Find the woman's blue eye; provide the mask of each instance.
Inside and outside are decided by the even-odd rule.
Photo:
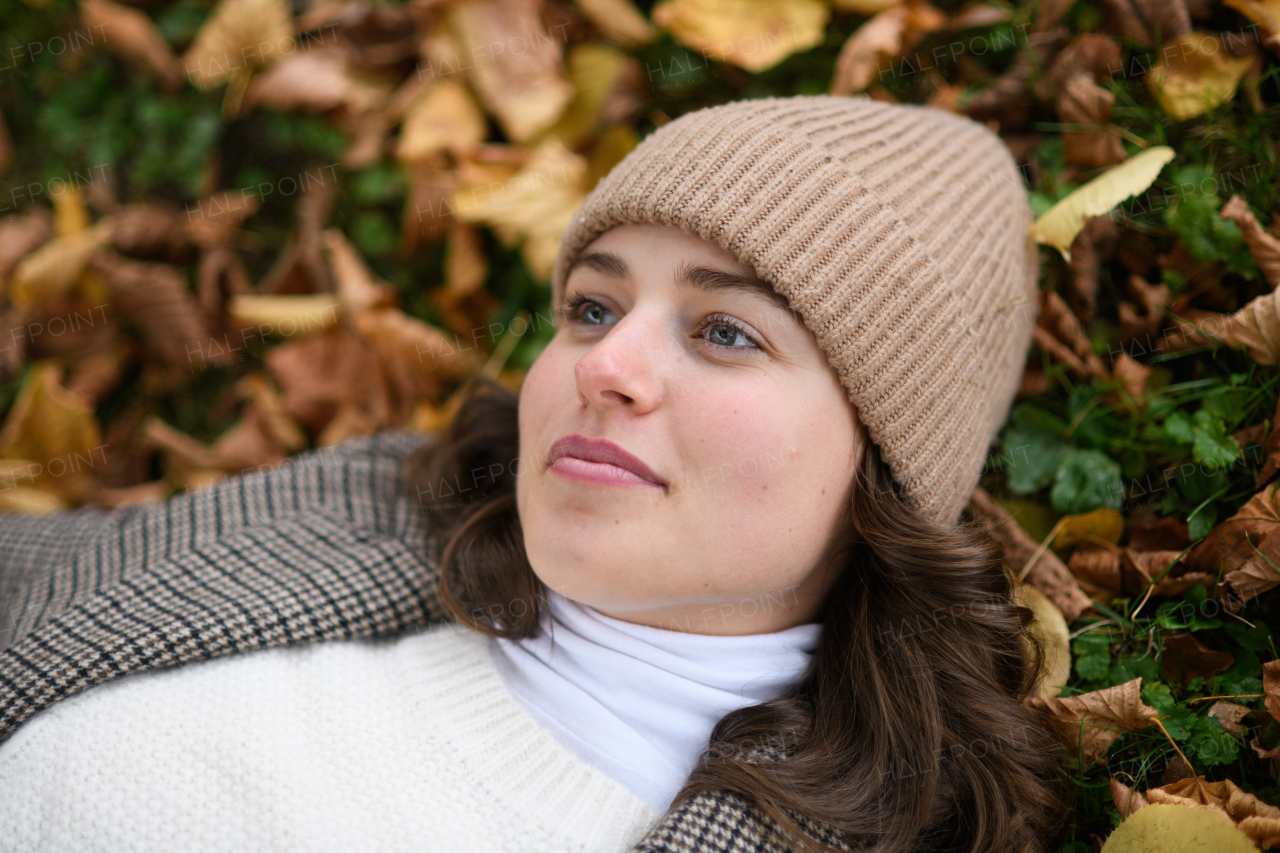
[[[708,331],[712,332],[711,338],[705,338],[709,344],[720,349],[749,350],[762,351],[760,345],[741,327],[727,315],[712,315],[705,320],[698,333],[705,336]],[[602,315],[612,315],[611,311],[598,302],[579,293],[567,298],[565,305],[565,312],[570,321],[583,323],[587,325],[605,325]],[[734,344],[741,339],[745,344]]]

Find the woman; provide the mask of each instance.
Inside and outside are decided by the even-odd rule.
[[[259,845],[270,849],[1047,850],[1065,812],[1057,742],[1018,702],[1033,688],[1040,660],[991,539],[957,522],[1019,382],[1034,317],[1037,259],[1025,197],[1010,155],[987,128],[942,111],[856,98],[800,97],[735,103],[690,114],[656,131],[598,185],[565,232],[552,282],[558,329],[515,395],[491,383],[474,385],[447,431],[427,442],[386,433],[149,508],[16,522],[5,533],[7,601],[18,602],[0,674],[0,752],[0,837],[53,847],[100,843],[142,849]]]

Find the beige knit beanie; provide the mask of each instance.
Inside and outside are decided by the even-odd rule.
[[[674,225],[720,246],[750,266],[782,294],[814,334],[907,499],[930,519],[955,524],[979,480],[987,452],[1007,416],[1023,372],[1037,311],[1038,249],[1028,231],[1033,219],[1020,173],[1004,142],[981,123],[937,108],[881,102],[867,97],[800,96],[735,102],[684,115],[653,132],[599,183],[565,229],[553,274],[553,304],[560,305],[570,264],[591,241],[610,228],[628,222]]]

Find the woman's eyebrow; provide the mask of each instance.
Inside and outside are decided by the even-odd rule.
[[[784,296],[777,291],[765,280],[754,274],[744,274],[711,267],[699,266],[687,261],[681,263],[677,269],[675,279],[678,286],[706,293],[737,291],[763,297],[792,316],[797,316]],[[615,253],[605,251],[587,253],[579,256],[570,267],[569,272],[579,265],[591,268],[605,275],[628,280],[631,276],[630,267],[623,258]]]

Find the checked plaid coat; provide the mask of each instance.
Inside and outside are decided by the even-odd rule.
[[[0,744],[27,720],[60,699],[130,673],[282,645],[401,634],[451,617],[438,596],[438,568],[433,562],[419,501],[404,477],[404,461],[428,436],[394,429],[301,454],[271,470],[228,478],[204,490],[177,495],[162,503],[107,510],[89,506],[44,517],[0,516]],[[665,815],[631,853],[782,853],[793,849],[775,822],[731,792],[700,796]],[[843,846],[811,822],[803,821],[816,837]]]

